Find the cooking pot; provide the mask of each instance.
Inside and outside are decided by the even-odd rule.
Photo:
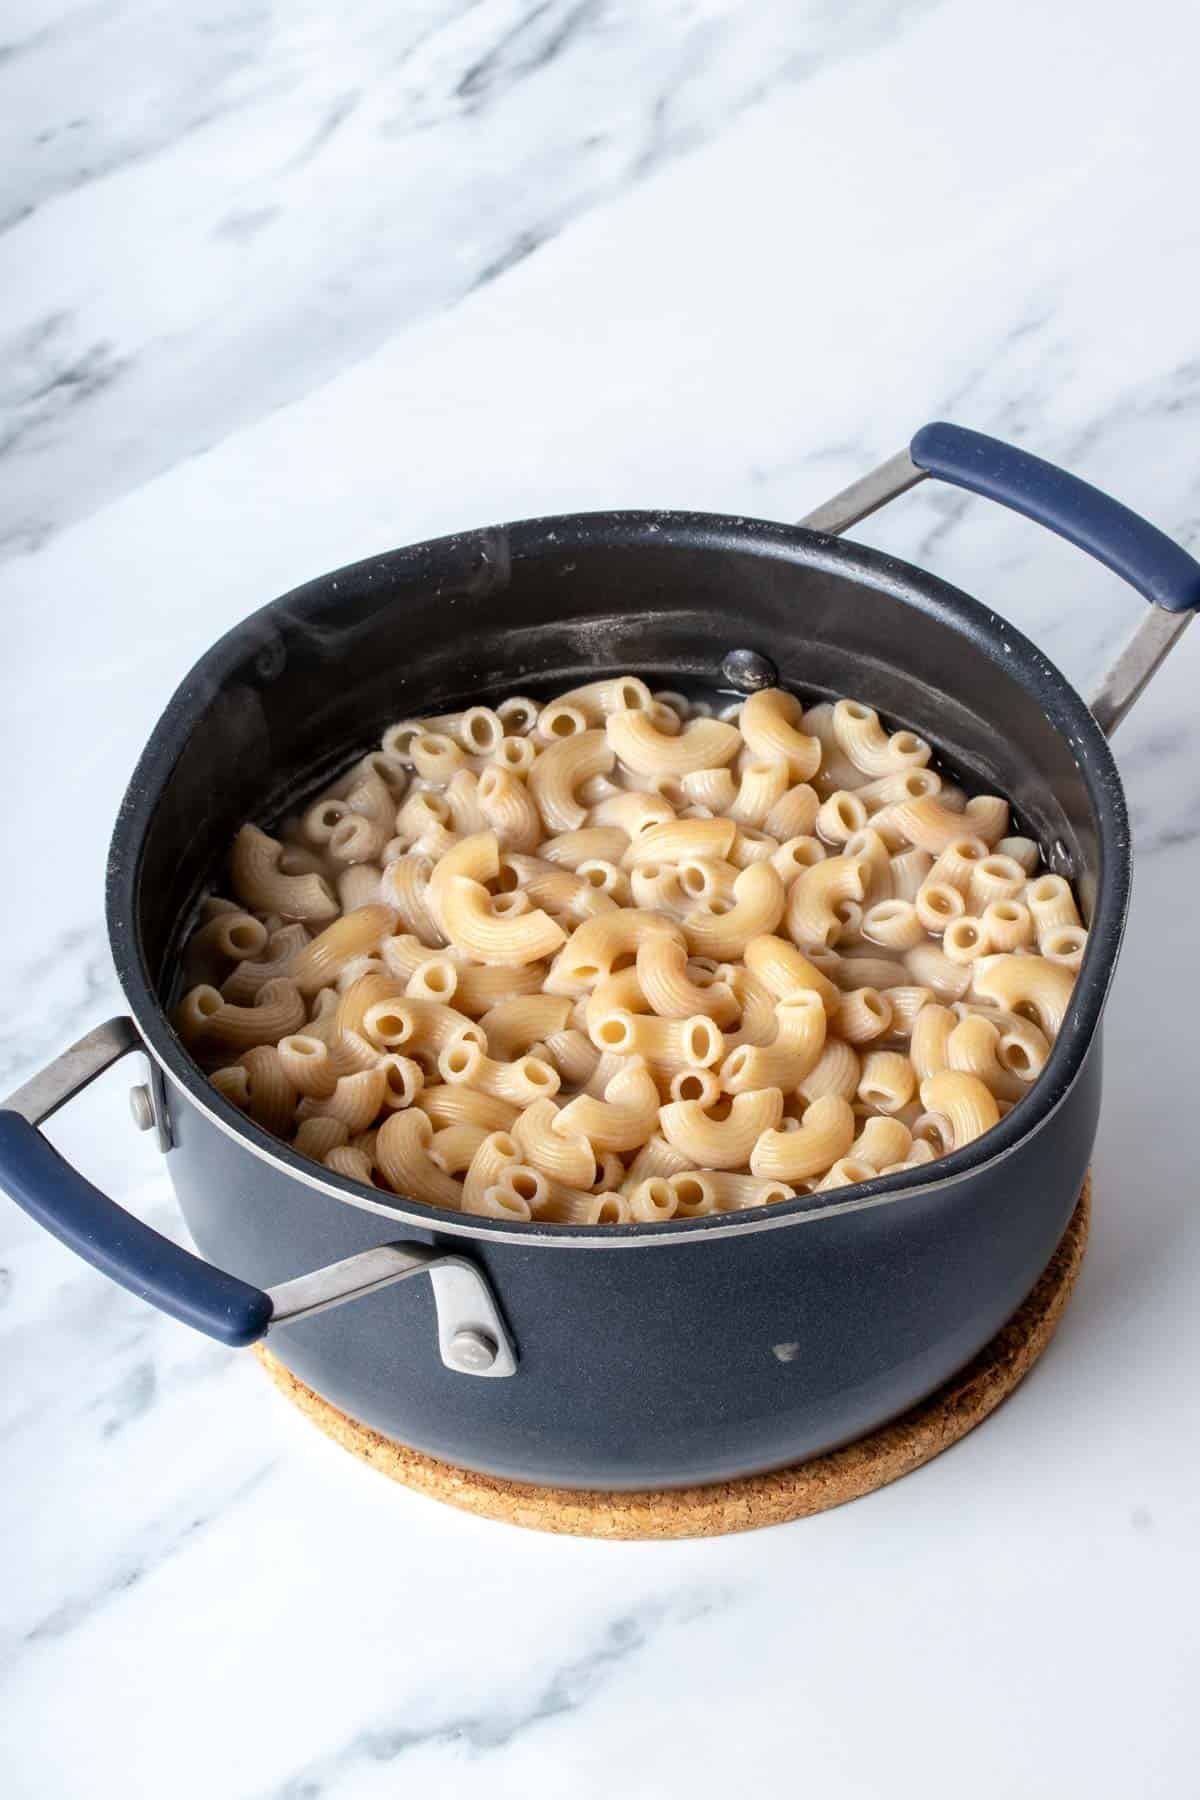
[[[1092,488],[1024,452],[950,425],[929,425],[902,454],[797,525],[684,513],[620,512],[537,519],[422,543],[329,574],[268,605],[215,644],[184,681],[149,739],[117,819],[109,863],[108,920],[113,955],[132,1015],[98,1028],[10,1098],[0,1116],[0,1186],[88,1262],[175,1317],[233,1346],[262,1339],[303,1382],[378,1431],[460,1466],[533,1482],[616,1489],[716,1481],[785,1464],[847,1442],[916,1403],[971,1358],[1019,1305],[1054,1252],[1086,1176],[1101,1098],[1101,1016],[1121,940],[1130,885],[1130,840],[1121,787],[1106,738],[1200,600],[1200,567],[1162,534]],[[241,822],[273,817],[376,742],[387,722],[524,690],[549,693],[619,670],[668,686],[751,687],[775,680],[806,695],[852,694],[939,745],[948,762],[1006,795],[1054,869],[1077,883],[1091,931],[1068,1017],[1042,1076],[995,1130],[934,1165],[740,1214],[619,1228],[510,1223],[426,1207],[338,1177],[264,1133],[210,1086],[171,1031],[167,1007],[184,931]],[[1089,709],[1037,647],[986,608],[931,575],[837,534],[925,476],[937,476],[1033,517],[1116,569],[1153,605]],[[154,1126],[200,1260],[135,1220],[68,1166],[36,1128],[111,1062],[135,1048],[149,1052],[151,1081],[134,1096],[141,1123]]]

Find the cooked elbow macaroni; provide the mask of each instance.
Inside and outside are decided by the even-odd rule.
[[[389,726],[376,750],[272,834],[247,823],[232,844],[229,899],[206,900],[182,961],[189,985],[174,1011],[175,1028],[226,1101],[333,1175],[438,1208],[549,1225],[653,1224],[757,1207],[922,1167],[986,1134],[1039,1077],[1067,1014],[1088,935],[1070,884],[1045,869],[1036,842],[1013,833],[1008,802],[944,782],[929,742],[852,699],[810,706],[775,688],[719,709],[625,675],[587,683],[545,705],[525,697]]]

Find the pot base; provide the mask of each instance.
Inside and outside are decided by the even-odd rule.
[[[403,1446],[344,1414],[295,1377],[263,1347],[255,1351],[275,1385],[330,1438],[383,1473],[419,1493],[483,1517],[550,1533],[616,1539],[671,1539],[714,1536],[778,1524],[819,1513],[868,1494],[918,1468],[961,1439],[1000,1405],[1022,1380],[1051,1341],[1074,1287],[1086,1250],[1091,1208],[1090,1175],[1058,1248],[1037,1284],[1014,1316],[958,1375],[905,1415],[839,1450],[792,1466],[735,1481],[680,1489],[613,1493],[533,1486],[465,1471]]]

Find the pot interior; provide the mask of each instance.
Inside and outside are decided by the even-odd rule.
[[[231,835],[246,819],[269,822],[377,741],[389,722],[517,692],[549,693],[607,673],[634,672],[658,686],[721,687],[720,665],[731,648],[753,648],[777,665],[779,682],[806,697],[850,694],[929,739],[966,784],[1004,793],[1056,869],[1076,880],[1093,928],[1086,965],[1101,976],[1079,1051],[1094,1028],[1123,919],[1128,875],[1127,829],[1119,784],[1106,744],[1079,697],[1030,642],[989,611],[932,577],[865,548],[782,525],[701,515],[626,513],[544,519],[418,545],[329,574],[274,602],[233,630],[204,657],[172,700],[139,765],[114,836],[109,911],[115,953],[136,1010],[141,982],[165,999],[182,930],[202,891],[220,886]]]
[[[181,930],[202,890],[218,879],[232,834],[245,819],[268,822],[377,741],[389,722],[523,691],[546,693],[610,673],[637,673],[658,686],[721,686],[720,663],[732,648],[756,649],[776,665],[781,683],[806,697],[853,695],[928,738],[969,785],[1003,792],[1056,867],[1077,881],[1090,912],[1103,878],[1105,792],[1116,780],[1102,741],[1071,689],[1021,634],[939,581],[870,551],[787,527],[705,517],[629,513],[543,520],[412,547],[320,578],[257,612],[208,652],[168,708],[130,790],[126,810],[150,814],[137,883],[137,934],[147,973],[162,995]],[[118,828],[112,860],[129,855]]]

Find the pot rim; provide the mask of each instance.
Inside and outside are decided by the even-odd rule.
[[[147,741],[116,819],[109,857],[106,900],[109,936],[118,976],[147,1050],[179,1093],[259,1160],[336,1200],[427,1233],[525,1247],[625,1249],[696,1242],[819,1221],[956,1186],[1005,1159],[1050,1122],[1075,1083],[1099,1025],[1123,937],[1131,879],[1130,835],[1122,785],[1107,741],[1082,698],[1034,642],[990,609],[931,573],[859,543],[768,520],[695,512],[622,510],[544,516],[424,542],[334,570],[270,602],[235,626],[202,656],[175,692]],[[928,1166],[932,1173],[918,1179],[901,1172],[837,1191],[837,1200],[808,1193],[768,1207],[685,1220],[603,1227],[466,1218],[462,1213],[384,1197],[305,1158],[255,1125],[213,1089],[174,1034],[150,976],[136,922],[142,846],[160,795],[192,724],[225,674],[260,646],[274,610],[285,607],[293,620],[327,601],[329,585],[371,568],[379,578],[436,560],[437,553],[477,541],[481,555],[492,561],[499,543],[512,562],[615,540],[641,550],[712,547],[766,554],[868,583],[910,605],[913,588],[919,590],[925,610],[965,636],[1029,691],[1071,749],[1091,798],[1101,849],[1101,872],[1085,955],[1067,1018],[1044,1069],[1025,1097],[982,1139]]]

